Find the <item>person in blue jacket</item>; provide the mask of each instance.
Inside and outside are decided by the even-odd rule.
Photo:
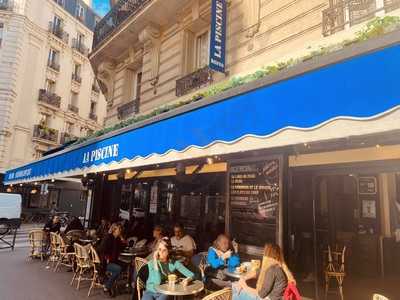
[[[212,247],[209,248],[207,256],[208,269],[207,270],[207,281],[208,285],[212,288],[221,288],[230,287],[232,283],[223,272],[223,268],[228,268],[233,269],[240,265],[240,259],[238,253],[238,244],[234,241],[231,243],[227,235],[221,233],[214,242]]]

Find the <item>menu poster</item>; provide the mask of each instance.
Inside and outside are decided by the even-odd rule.
[[[266,242],[275,242],[276,236],[276,228],[279,211],[280,189],[280,170],[279,159],[269,159],[264,161],[232,163],[229,169],[229,183],[231,227],[232,237],[237,238],[240,243],[262,246]]]
[[[157,212],[158,196],[158,185],[157,181],[155,181],[151,188],[150,197],[150,202],[149,213],[154,214],[158,213]]]
[[[362,195],[373,195],[377,193],[377,181],[375,177],[359,177],[358,182],[359,180],[359,194]]]

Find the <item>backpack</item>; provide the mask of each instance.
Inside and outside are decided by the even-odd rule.
[[[286,288],[284,292],[283,300],[301,300],[301,297],[299,292],[297,288],[295,283],[291,282],[290,282]]]

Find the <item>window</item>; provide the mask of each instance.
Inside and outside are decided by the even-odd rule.
[[[137,72],[136,83],[136,99],[140,99],[141,89],[142,73],[143,72],[139,72],[138,74]]]
[[[97,105],[97,103],[93,101],[91,101],[90,110],[90,114],[92,115],[96,115]]]
[[[62,20],[61,18],[55,15],[53,19],[53,29],[52,27],[53,33],[57,32],[61,30],[63,21]]]
[[[78,32],[77,35],[77,45],[79,46],[84,45],[85,36],[82,34]]]
[[[40,124],[43,126],[49,127],[50,121],[50,116],[46,114],[42,113],[40,115]]]
[[[49,52],[48,61],[48,66],[54,69],[59,70],[59,52],[56,50],[51,48]]]
[[[65,132],[71,135],[72,134],[73,134],[74,127],[73,123],[69,122],[66,122],[66,127]]]
[[[74,74],[76,77],[80,77],[81,73],[81,65],[76,63],[74,65]]]
[[[2,23],[0,23],[0,48],[1,48],[3,40],[3,38],[4,24]]]
[[[80,20],[84,20],[85,10],[84,12],[84,7],[79,3],[77,3],[76,11],[76,15]]]
[[[78,107],[78,93],[75,92],[71,92],[71,105],[75,107]]]
[[[46,92],[49,94],[51,94],[55,93],[55,87],[56,83],[54,81],[47,79],[45,85]]]
[[[54,2],[60,5],[60,6],[64,6],[64,0],[54,0]]]
[[[196,49],[195,64],[196,69],[199,69],[204,67],[208,65],[209,55],[209,32],[207,31],[197,36],[196,39],[195,44],[196,42],[195,49]]]

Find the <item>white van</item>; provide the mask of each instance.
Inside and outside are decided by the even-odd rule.
[[[0,193],[0,220],[3,219],[20,219],[21,215],[21,212],[22,198],[20,194],[16,194]]]

